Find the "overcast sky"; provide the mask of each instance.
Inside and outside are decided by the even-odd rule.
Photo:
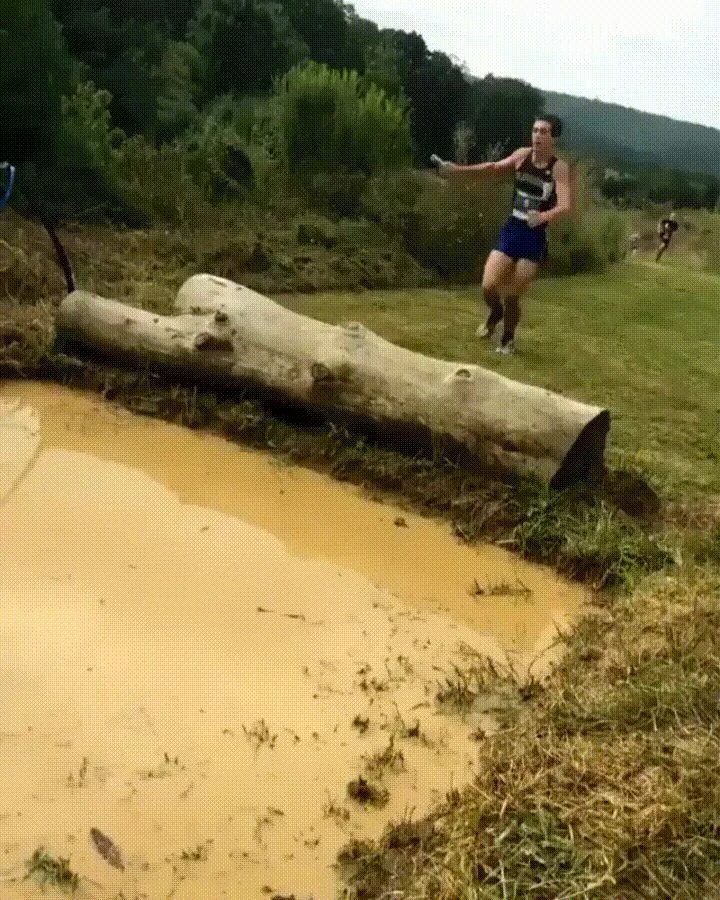
[[[418,31],[432,50],[440,50],[465,63],[472,74],[480,76],[490,73],[524,79],[537,87],[602,100],[720,128],[720,90],[718,86],[718,64],[720,57],[720,0],[606,0],[590,8],[590,0],[353,0],[357,13],[383,26]]]

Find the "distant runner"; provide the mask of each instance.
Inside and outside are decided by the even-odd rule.
[[[548,252],[546,228],[571,210],[572,198],[570,166],[555,156],[555,142],[562,132],[562,121],[552,114],[536,119],[532,132],[532,146],[519,149],[503,160],[473,165],[460,165],[433,157],[432,161],[442,175],[464,173],[481,176],[514,174],[515,186],[511,216],[501,231],[496,248],[492,250],[486,262],[483,278],[483,295],[490,312],[486,323],[478,328],[477,336],[491,339],[499,324],[503,322],[502,336],[497,352],[507,355],[515,353],[515,333],[520,317],[520,298],[530,286]]]
[[[659,245],[656,256],[656,262],[658,262],[669,245],[673,236],[678,229],[679,225],[676,220],[676,215],[673,211],[669,217],[663,219],[659,222],[658,227]]]

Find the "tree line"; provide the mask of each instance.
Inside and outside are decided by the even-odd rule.
[[[350,213],[364,179],[378,172],[425,163],[432,152],[468,163],[498,155],[527,142],[530,124],[546,108],[543,93],[525,81],[489,76],[474,78],[457,60],[429,48],[418,33],[379,28],[341,0],[0,0],[0,154],[19,167],[16,205],[49,219],[109,213],[125,219],[162,214],[171,190],[199,191],[208,202],[222,201],[259,186],[271,193],[289,179],[342,214]],[[632,180],[633,198],[664,200],[677,189],[678,178],[643,177]],[[150,184],[148,173],[168,173],[168,197],[159,196],[162,186]],[[604,186],[608,197],[629,196],[629,182]],[[703,185],[703,203],[714,187]]]

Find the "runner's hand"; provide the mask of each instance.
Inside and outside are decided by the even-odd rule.
[[[448,173],[454,167],[453,163],[445,161],[435,154],[433,154],[430,159],[431,164],[437,168],[438,175],[442,176]]]
[[[527,223],[530,228],[534,228],[538,227],[541,223],[541,213],[535,210],[530,210],[527,215]]]

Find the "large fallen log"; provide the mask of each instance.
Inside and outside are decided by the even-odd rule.
[[[443,361],[404,349],[379,337],[357,322],[335,327],[298,314],[249,289],[214,276],[198,275],[185,282],[176,301],[176,316],[161,316],[81,291],[73,292],[62,301],[58,316],[58,333],[78,343],[130,363],[229,387],[253,388],[322,414],[337,423],[369,423],[410,440],[429,436],[441,446],[460,449],[485,465],[525,474],[533,472],[560,488],[601,471],[610,418],[608,411],[532,386],[519,383],[477,366]]]

